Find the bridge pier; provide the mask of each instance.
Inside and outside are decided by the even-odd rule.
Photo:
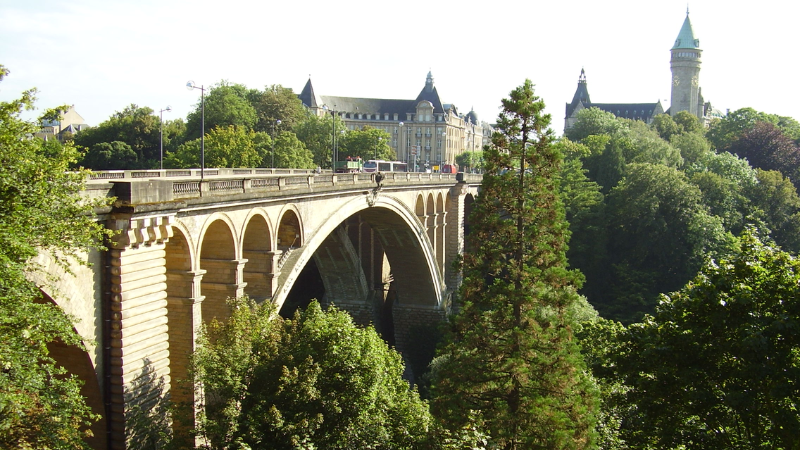
[[[126,449],[128,440],[138,440],[155,431],[148,417],[151,411],[158,408],[170,386],[169,344],[167,306],[167,284],[165,243],[172,234],[171,223],[175,216],[161,216],[131,219],[129,215],[115,215],[109,222],[109,228],[120,232],[111,242],[109,254],[109,309],[110,335],[107,343],[109,358],[106,369],[106,381],[109,385],[109,441],[111,449]]]

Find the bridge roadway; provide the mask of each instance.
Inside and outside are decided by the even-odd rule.
[[[172,381],[186,378],[188,361],[201,323],[228,316],[226,298],[245,294],[260,301],[273,301],[285,316],[314,298],[350,312],[359,324],[374,324],[387,341],[406,353],[416,326],[443,319],[451,294],[461,281],[451,264],[464,247],[465,220],[481,181],[480,175],[458,174],[388,173],[379,185],[372,174],[323,174],[287,169],[206,169],[202,181],[198,170],[101,172],[92,175],[85,195],[117,197],[113,206],[98,216],[116,234],[107,244],[108,250],[87,255],[92,267],[74,265],[69,275],[42,254],[39,259],[53,278],[38,277],[45,298],[76,318],[75,328],[84,339],[87,351],[55,346],[52,354],[62,365],[85,381],[84,394],[103,419],[95,427],[92,447],[122,449],[147,430],[137,429],[137,415],[152,410],[170,390]],[[193,394],[172,390],[172,400],[193,401]]]

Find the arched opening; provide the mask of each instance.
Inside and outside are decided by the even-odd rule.
[[[475,197],[471,194],[466,194],[464,201],[464,214],[463,227],[465,242],[465,246],[464,251],[467,252],[471,251],[471,243],[469,237],[471,232],[470,225],[470,219],[475,206]]]
[[[433,194],[428,194],[426,205],[426,219],[425,223],[429,240],[434,251],[434,257],[437,257],[436,252],[437,245],[436,242],[436,215],[435,204]],[[440,266],[442,264],[437,258],[437,262]]]
[[[325,299],[325,287],[315,260],[313,257],[308,261],[299,274],[279,311],[280,316],[286,318],[292,318],[295,312],[299,309],[306,309],[314,298],[324,305],[327,303]]]
[[[445,274],[445,234],[446,214],[443,197],[440,192],[436,197],[436,214],[435,218],[436,222],[436,243],[435,248],[437,261],[439,265],[440,273]]]
[[[298,217],[294,211],[288,210],[283,215],[281,219],[277,234],[277,240],[276,242],[277,248],[284,251],[300,247],[303,245],[300,221]]]
[[[201,318],[201,305],[202,299],[198,293],[202,273],[193,271],[192,262],[192,253],[188,240],[182,231],[177,227],[173,227],[173,235],[165,245],[165,260],[167,283],[167,316],[169,331],[168,336],[171,377],[175,380],[186,380],[188,376],[189,357],[195,348],[195,341]],[[173,389],[171,396],[174,402],[178,403],[194,401],[191,389]]]
[[[272,297],[274,290],[274,277],[273,268],[276,261],[275,252],[271,251],[271,235],[269,226],[265,218],[260,215],[255,215],[249,221],[245,230],[242,245],[242,257],[247,260],[243,270],[243,279],[246,284],[245,293],[251,298],[259,302]]]
[[[202,303],[202,311],[203,321],[207,323],[214,317],[224,321],[229,315],[229,310],[226,302],[227,298],[241,296],[243,287],[240,279],[241,261],[235,259],[235,249],[233,235],[228,224],[221,220],[215,220],[207,229],[203,236],[200,258],[200,269],[204,271],[201,283],[201,292],[205,298]]]
[[[106,418],[102,390],[89,354],[77,346],[67,345],[60,341],[56,341],[47,344],[49,354],[55,361],[56,365],[64,368],[68,374],[77,376],[83,383],[79,393],[86,399],[87,405],[91,408],[93,413],[100,415],[100,419],[91,426],[93,437],[84,439],[90,447],[97,450],[107,448]],[[49,303],[57,306],[50,296],[43,292],[39,303]]]

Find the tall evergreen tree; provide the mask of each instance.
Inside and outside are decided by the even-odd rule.
[[[576,291],[582,280],[580,273],[568,269],[565,255],[568,229],[557,188],[561,156],[554,145],[549,115],[542,114],[545,104],[534,92],[533,84],[528,80],[504,99],[492,143],[485,152],[486,172],[471,220],[472,252],[463,255],[464,282],[460,292],[461,308],[454,320],[447,343],[443,346],[436,364],[433,405],[435,413],[453,428],[463,425],[473,410],[481,415],[495,445],[507,449],[582,449],[594,447],[594,417],[597,406],[597,394],[592,381],[586,373],[573,332],[575,325],[574,310],[578,297]]]

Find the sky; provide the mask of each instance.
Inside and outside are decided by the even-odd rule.
[[[300,92],[310,76],[317,95],[405,99],[417,98],[429,70],[443,102],[454,104],[463,114],[473,108],[481,120],[495,122],[501,99],[529,78],[552,116],[552,127],[559,135],[563,128],[566,103],[572,99],[582,67],[585,71],[592,101],[600,103],[643,103],[660,101],[668,109],[671,85],[670,52],[689,8],[691,24],[703,50],[700,84],[704,98],[722,111],[747,107],[800,120],[800,103],[787,94],[800,64],[796,56],[799,4],[785,1],[696,0],[687,5],[684,0],[580,0],[543,2],[514,0],[465,1],[415,0],[388,2],[360,0],[320,1],[282,1],[70,0],[0,0],[0,63],[12,72],[0,84],[0,102],[18,98],[22,90],[37,87],[37,111],[64,104],[73,105],[89,125],[97,125],[130,104],[151,107],[156,113],[170,105],[163,119],[185,118],[200,100],[200,90],[186,90],[187,80],[208,87],[224,80],[260,89],[276,83]]]

